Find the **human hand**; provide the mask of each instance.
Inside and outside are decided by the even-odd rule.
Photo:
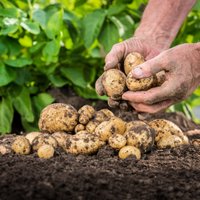
[[[132,76],[135,78],[143,78],[148,77],[157,73],[163,70],[165,71],[165,82],[161,86],[149,89],[148,91],[142,91],[134,92],[128,91],[123,94],[122,99],[129,101],[130,105],[138,111],[141,112],[156,113],[160,112],[164,110],[170,106],[187,98],[195,89],[200,83],[200,44],[198,43],[196,44],[183,44],[165,51],[161,53],[153,59],[149,60],[142,64],[132,70]]]
[[[139,53],[144,56],[145,60],[148,60],[154,57],[160,53],[162,51],[153,43],[153,39],[152,41],[148,41],[144,39],[140,39],[136,37],[133,37],[120,43],[114,45],[111,50],[107,55],[105,59],[105,63],[104,70],[107,70],[113,68],[120,68],[121,63],[123,63],[123,61],[125,58],[129,53],[134,51]],[[105,93],[102,86],[101,80],[102,76],[100,76],[96,82],[95,89],[96,87],[96,92],[100,95],[104,95]],[[107,101],[114,104],[116,103],[112,100]],[[110,105],[111,107],[113,106],[111,105]]]

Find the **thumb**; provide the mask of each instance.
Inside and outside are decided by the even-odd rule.
[[[156,74],[157,73],[165,69],[164,68],[164,67],[162,62],[159,61],[161,60],[156,58],[158,57],[154,58],[143,63],[139,65],[133,69],[132,69],[131,73],[133,78],[139,79],[142,78],[146,78]]]

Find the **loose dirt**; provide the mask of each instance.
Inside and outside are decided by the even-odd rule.
[[[0,200],[18,200],[57,199],[61,200],[72,199],[85,200],[101,199],[105,200],[110,199],[183,199],[200,199],[200,146],[189,145],[173,149],[158,150],[154,148],[150,153],[144,155],[141,160],[137,161],[132,157],[122,160],[118,159],[117,152],[107,146],[102,147],[96,154],[88,156],[82,155],[75,156],[70,154],[66,154],[62,150],[58,149],[54,157],[47,160],[38,158],[36,154],[32,154],[27,156],[22,156],[11,154],[0,156]],[[98,109],[107,107],[106,102],[99,101],[85,100],[75,95],[71,90],[51,90],[51,92],[56,98],[57,102],[69,103],[78,108],[86,104],[94,105]],[[168,119],[176,123],[184,132],[194,129],[200,129],[200,127],[186,118],[181,113],[166,113],[155,117],[154,118],[161,117]],[[138,118],[136,114],[132,112],[121,112],[118,110],[114,110],[115,114],[122,117],[128,121]],[[200,138],[200,130],[193,132],[188,132],[190,139]],[[149,116],[152,120],[153,117]]]

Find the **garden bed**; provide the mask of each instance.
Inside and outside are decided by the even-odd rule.
[[[154,149],[149,153],[144,155],[141,160],[137,161],[132,157],[124,160],[120,160],[116,152],[105,145],[96,154],[89,156],[80,155],[76,156],[64,153],[62,150],[58,149],[54,157],[47,160],[39,158],[34,154],[23,156],[12,154],[5,155],[0,157],[0,200],[18,199],[22,200],[35,199],[81,199],[148,199],[200,199],[200,147],[189,145],[177,148],[161,150]],[[55,89],[50,91],[52,95],[56,97],[57,102],[69,103],[78,108],[86,104],[94,104],[95,108],[98,109],[107,107],[107,102],[86,100],[76,96],[72,91]],[[170,120],[176,123],[185,132],[190,130],[199,128],[199,126],[187,119],[182,114],[176,113],[166,113],[155,117],[162,117]],[[137,115],[131,112],[122,112],[118,110],[113,110],[116,115],[120,116],[126,120],[132,120],[137,118]],[[197,130],[195,135],[189,135],[190,139],[200,138]]]

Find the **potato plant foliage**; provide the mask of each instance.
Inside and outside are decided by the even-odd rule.
[[[38,119],[40,111],[46,106],[54,101],[53,97],[46,91],[52,87],[62,87],[66,85],[73,87],[77,94],[86,98],[101,98],[95,93],[94,86],[95,80],[103,71],[104,57],[114,44],[132,36],[133,33],[139,23],[144,6],[148,2],[145,0],[132,1],[128,0],[112,0],[106,1],[98,0],[94,1],[88,0],[57,1],[21,0],[1,0],[0,3],[0,134],[10,133],[15,112],[20,115],[23,126],[26,130],[32,131],[37,129],[36,123]],[[199,29],[198,25],[200,20],[199,4],[197,4],[193,11],[189,15],[180,32],[175,43],[190,42],[196,42],[199,38]],[[189,102],[191,106],[193,101],[195,105],[200,94],[198,90]],[[184,108],[182,105],[179,110]]]

